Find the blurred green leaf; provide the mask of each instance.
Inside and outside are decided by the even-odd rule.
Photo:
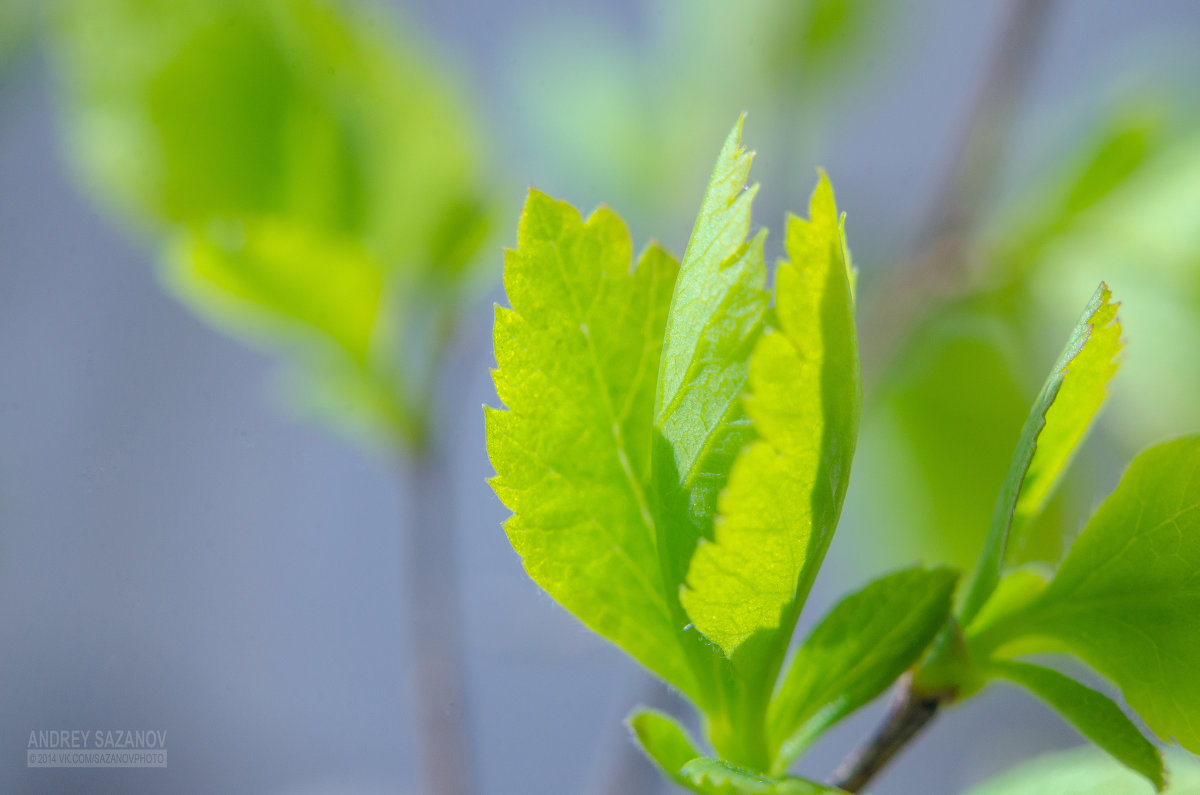
[[[988,673],[1008,680],[1032,692],[1061,715],[1082,734],[1123,764],[1149,779],[1160,792],[1164,787],[1163,760],[1158,750],[1108,697],[1054,670],[1026,663],[1010,662],[998,662],[990,665]]]
[[[950,617],[958,573],[947,568],[932,569],[913,568],[882,577],[838,603],[812,632],[795,655],[770,707],[769,730],[778,770],[795,758],[816,738],[835,723],[876,698],[913,665]]]
[[[1051,753],[1019,766],[969,790],[968,795],[1152,795],[1154,788],[1145,778],[1091,748],[1080,748],[1063,752]],[[1200,795],[1200,762],[1185,753],[1168,752],[1166,756],[1167,786],[1164,792],[1170,795]]]
[[[1041,650],[1072,652],[1119,685],[1128,703],[1161,738],[1174,738],[1188,750],[1200,751],[1200,736],[1191,717],[1200,709],[1200,680],[1195,675],[1195,661],[1200,653],[1200,591],[1195,574],[1200,567],[1200,436],[1190,436],[1153,447],[1135,458],[1116,489],[1099,508],[1073,546],[1051,583],[1033,600],[969,639],[973,650],[981,659]]]
[[[448,246],[438,225],[477,216],[482,197],[478,172],[480,157],[469,117],[446,80],[430,70],[421,51],[367,11],[311,0],[187,0],[117,0],[99,6],[86,0],[70,0],[58,11],[59,52],[72,140],[81,163],[102,195],[119,194],[127,208],[152,222],[199,222],[214,217],[276,216],[361,239],[375,249],[386,267],[437,268]]]
[[[170,247],[165,279],[175,295],[217,325],[257,341],[291,348],[328,395],[343,396],[326,405],[359,406],[363,417],[385,418],[415,442],[426,411],[434,361],[446,339],[438,330],[453,314],[493,216],[472,119],[449,81],[430,66],[432,60],[375,8],[314,0],[119,0],[103,3],[68,0],[52,11],[68,141],[92,191],[145,233]]]
[[[1161,114],[1144,109],[1119,107],[1091,138],[1073,147],[1066,166],[1055,171],[1039,185],[1025,191],[1014,210],[1002,214],[990,235],[994,237],[992,258],[1013,277],[1019,278],[1039,261],[1076,224],[1085,220],[1086,213],[1130,186],[1166,145],[1165,122]]]
[[[377,260],[362,246],[349,239],[323,236],[318,229],[277,219],[245,223],[215,223],[183,233],[164,265],[163,276],[168,288],[215,323],[252,337],[270,340],[318,331],[341,348],[352,361],[367,364],[375,330],[380,318],[385,278]]]
[[[846,68],[853,63],[852,55],[856,46],[865,41],[868,33],[887,4],[871,0],[793,0],[782,4],[764,28],[768,41],[765,58],[770,71],[781,86],[794,86],[799,82],[806,86],[828,77],[830,72]]]
[[[887,527],[889,531],[871,543],[883,560],[902,555],[936,560],[966,569],[977,559],[996,496],[996,484],[1001,482],[1029,404],[1020,367],[1020,339],[1002,316],[981,306],[967,305],[949,309],[928,320],[916,333],[902,356],[870,399],[856,468],[871,497],[855,506],[867,512],[860,522],[871,527]]]
[[[4,72],[18,57],[31,40],[34,28],[36,6],[32,0],[5,0],[0,6],[0,75]]]

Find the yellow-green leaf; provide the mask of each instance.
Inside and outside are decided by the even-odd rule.
[[[760,339],[751,360],[747,409],[759,438],[738,457],[719,503],[714,539],[696,547],[681,600],[696,628],[731,657],[755,635],[758,640],[741,660],[743,671],[777,668],[802,604],[834,532],[844,496],[856,440],[861,398],[849,259],[831,185],[823,174],[810,201],[810,221],[789,217],[785,248],[791,261],[782,264],[777,274],[776,311],[779,326]]]
[[[1043,386],[1026,421],[995,506],[987,539],[964,604],[961,619],[964,625],[969,624],[995,589],[1005,563],[1011,535],[1040,511],[1103,402],[1107,382],[1115,370],[1114,358],[1120,350],[1120,327],[1116,320],[1117,304],[1111,302],[1111,291],[1102,283],[1085,309],[1067,344]]]
[[[506,252],[505,287],[511,309],[497,308],[495,325],[496,389],[508,411],[488,409],[486,417],[487,450],[497,474],[491,484],[512,515],[504,526],[530,577],[592,629],[613,641],[654,672],[694,696],[693,679],[676,638],[677,627],[667,603],[655,543],[655,523],[649,488],[655,381],[671,287],[678,267],[669,255],[652,245],[632,269],[631,242],[625,226],[612,211],[601,207],[585,223],[573,207],[531,191],[518,230],[518,249]]]

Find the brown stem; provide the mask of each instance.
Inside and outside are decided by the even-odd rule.
[[[463,659],[460,637],[461,618],[453,515],[452,472],[435,442],[413,452],[408,473],[407,526],[402,530],[406,548],[404,578],[411,661],[411,689],[416,709],[418,740],[425,783],[421,790],[435,795],[470,795],[473,789],[467,725]]]
[[[859,792],[885,767],[890,760],[933,720],[941,706],[948,701],[948,696],[917,694],[912,690],[912,674],[906,674],[900,681],[899,687],[884,721],[869,738],[846,758],[828,780],[829,784],[851,793]]]

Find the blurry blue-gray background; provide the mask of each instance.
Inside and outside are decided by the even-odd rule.
[[[161,290],[149,251],[82,195],[66,161],[47,59],[33,46],[0,76],[0,742],[0,793],[416,793],[401,577],[402,477],[385,457],[281,411],[270,389],[274,359],[212,329]],[[469,672],[469,717],[483,793],[522,795],[605,792],[606,771],[626,744],[621,721],[637,700],[670,702],[619,651],[589,633],[530,582],[500,529],[506,512],[489,489],[480,405],[491,402],[490,305],[483,300],[452,353],[443,400],[455,485],[442,499],[455,507]],[[766,192],[755,218],[777,228],[783,208],[802,209],[817,164],[833,175],[864,284],[898,263],[965,119],[1007,3],[915,0],[890,7],[844,84],[812,111],[822,118],[794,140],[756,140],[752,109],[746,140],[763,153],[756,173]],[[718,145],[742,105],[719,105],[711,128],[680,131],[700,154],[669,191],[673,216],[654,229],[603,180],[603,162],[572,168],[573,142],[544,143],[556,100],[540,97],[534,50],[571,52],[550,33],[556,23],[570,28],[575,41],[607,37],[645,59],[676,23],[656,4],[411,0],[399,9],[410,26],[425,32],[473,96],[512,201],[499,241],[512,244],[518,203],[528,184],[588,207],[605,200],[630,219],[638,246],[653,234],[679,253]],[[1178,82],[1194,90],[1200,6],[1190,0],[1078,0],[1057,4],[999,172],[1001,192],[1055,157],[1112,93]],[[945,716],[877,782],[878,793],[953,793],[1029,755],[1079,742],[1073,733],[1023,693],[999,687]],[[30,730],[53,729],[165,729],[171,762],[164,770],[30,770],[24,760]],[[856,565],[857,549],[886,528],[855,525],[853,505],[805,621],[880,564]],[[823,777],[878,715],[879,704],[819,745],[802,770]],[[501,257],[498,245],[487,255],[495,301]],[[789,144],[793,170],[771,168],[772,156]],[[1062,310],[1068,323],[1087,295]],[[873,496],[855,488],[851,500],[869,504]]]

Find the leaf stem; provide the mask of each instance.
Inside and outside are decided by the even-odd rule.
[[[911,672],[900,679],[899,687],[883,722],[869,738],[846,758],[828,780],[829,784],[851,793],[859,792],[885,767],[892,758],[910,742],[933,720],[942,705],[951,699],[951,694],[929,694],[915,692]]]

